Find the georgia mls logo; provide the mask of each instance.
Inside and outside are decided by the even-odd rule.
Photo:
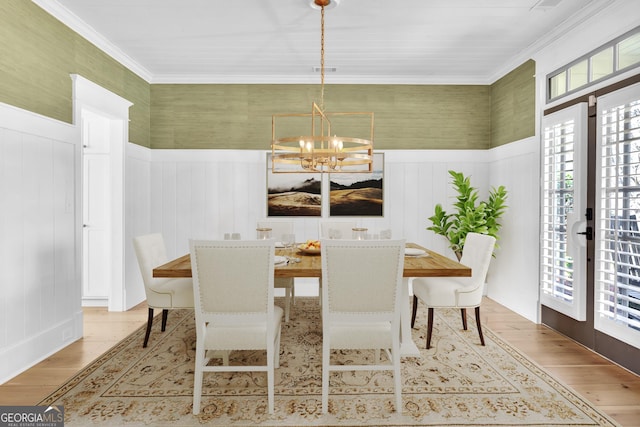
[[[18,406],[12,407],[6,406],[0,408],[0,427],[60,427],[64,426],[64,410],[63,406],[49,406],[45,408],[44,406]]]

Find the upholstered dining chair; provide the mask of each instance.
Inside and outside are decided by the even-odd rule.
[[[319,233],[320,239],[329,239],[333,238],[342,239],[352,239],[353,232],[353,228],[357,227],[356,221],[334,220],[319,220]],[[340,237],[336,237],[329,234],[331,230],[337,231]]]
[[[321,219],[319,222],[319,239],[345,239],[349,240],[353,238],[353,228],[357,227],[356,221],[346,220],[326,220]],[[322,305],[322,277],[318,279],[319,286],[319,293],[320,297],[319,301]]]
[[[474,233],[467,233],[460,262],[472,269],[472,277],[447,277],[413,278],[413,303],[411,327],[414,328],[419,299],[427,306],[428,310],[426,348],[430,349],[432,336],[434,308],[459,308],[461,312],[463,329],[467,331],[467,321],[466,308],[475,308],[475,317],[481,345],[485,345],[484,339],[481,327],[480,312],[480,307],[483,295],[483,289],[490,262],[492,257],[496,239],[489,235]]]
[[[262,219],[257,222],[257,228],[271,228],[272,238],[277,242],[281,240],[284,234],[294,234],[294,223],[290,220],[272,220]],[[294,278],[275,278],[274,283],[275,288],[285,289],[285,322],[289,322],[291,303],[295,304],[295,287]]]
[[[322,298],[323,345],[322,362],[322,413],[328,413],[329,380],[331,371],[389,370],[393,372],[395,388],[395,408],[397,412],[402,412],[400,357],[400,329],[401,301],[399,296],[403,282],[405,240],[334,240],[322,239],[321,244],[321,254],[323,283]],[[351,349],[374,350],[373,364],[331,364],[331,353],[333,349],[342,350]],[[387,361],[380,359],[380,350],[385,350]]]
[[[204,372],[239,372],[266,371],[267,377],[268,411],[274,413],[274,369],[279,366],[279,352],[283,309],[274,305],[274,262],[275,248],[272,240],[248,240],[200,241],[190,240],[190,249],[193,277],[195,304],[196,338],[193,415],[200,412]],[[235,350],[266,350],[266,363],[262,365],[240,365],[236,364],[208,365],[212,353],[231,352]]]
[[[165,331],[169,309],[194,309],[194,301],[192,280],[188,278],[153,278],[153,269],[169,261],[163,237],[159,232],[135,237],[133,243],[140,271],[143,279],[148,307],[148,318],[143,348],[147,347],[154,316],[154,309],[162,309],[162,317],[161,332]]]

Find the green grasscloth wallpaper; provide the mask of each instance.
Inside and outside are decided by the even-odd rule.
[[[190,148],[267,149],[270,142],[272,113],[310,113],[312,101],[319,98],[319,85],[151,85],[151,139],[153,148]],[[445,148],[460,149],[489,148],[490,128],[490,86],[384,85],[326,85],[325,90],[325,110],[329,112],[352,112],[373,111],[375,124],[375,147],[379,149],[412,149]],[[348,134],[348,130],[338,129],[338,133]]]
[[[529,60],[491,85],[491,147],[499,146],[535,135],[535,64],[534,60]]]
[[[271,115],[278,113],[309,113],[311,102],[319,98],[320,85],[186,84],[149,84],[28,0],[1,0],[0,5],[0,101],[66,122],[72,122],[72,86],[69,74],[77,73],[131,101],[129,134],[131,142],[151,148],[174,149],[218,148],[225,149],[268,149],[271,133]],[[535,96],[534,63],[529,61],[491,85],[326,85],[324,98],[326,111],[373,111],[375,115],[375,145],[377,149],[485,149],[534,135]]]
[[[68,123],[72,123],[72,81],[69,74],[79,74],[134,103],[130,110],[130,123],[129,132],[130,140],[141,145],[149,146],[150,89],[149,84],[64,25],[29,0],[0,0],[0,101],[12,105]]]

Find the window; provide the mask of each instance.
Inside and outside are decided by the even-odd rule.
[[[588,61],[584,60],[572,66],[568,69],[569,75],[569,91],[585,86],[588,82]]]
[[[550,78],[550,91],[552,97],[556,97],[567,92],[567,71],[565,70]]]
[[[621,69],[631,66],[640,62],[640,33],[632,36],[622,41],[618,45],[618,68]]]
[[[640,233],[638,227],[640,216],[640,83],[597,99],[599,108],[597,148],[598,152],[597,201],[596,258],[595,269],[595,328],[631,345],[640,347],[640,265]]]
[[[578,320],[586,320],[586,237],[576,233],[584,230],[586,226],[584,214],[586,206],[586,177],[587,131],[586,126],[587,108],[584,102],[544,117],[543,122],[544,135],[543,140],[541,239],[541,301],[544,305]]]
[[[610,47],[595,54],[591,57],[591,72],[589,81],[593,81],[598,80],[608,75],[612,74],[614,69],[613,64],[613,47]]]
[[[640,27],[633,30],[588,54],[555,71],[547,76],[547,101],[551,101],[569,94],[586,87],[602,79],[624,71],[631,67],[640,65]]]

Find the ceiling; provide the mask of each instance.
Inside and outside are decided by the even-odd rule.
[[[307,0],[32,0],[151,83],[318,83],[321,75],[314,67],[320,67],[320,11],[312,8]],[[537,50],[609,4],[611,0],[340,0],[336,7],[325,11],[325,83],[336,83],[489,84],[530,58]]]

